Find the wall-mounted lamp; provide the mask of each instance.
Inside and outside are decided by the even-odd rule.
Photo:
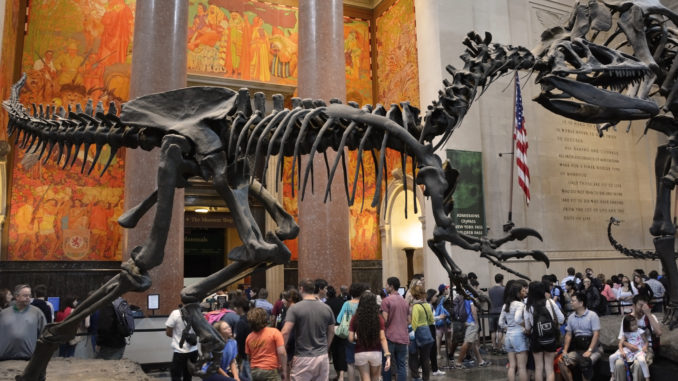
[[[194,211],[194,212],[199,213],[207,213],[209,212],[209,208],[196,208]]]

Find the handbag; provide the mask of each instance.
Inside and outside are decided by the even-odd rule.
[[[590,346],[592,340],[592,336],[585,335],[587,336],[574,336],[573,341],[572,339],[573,346],[575,351],[586,351]]]
[[[415,339],[417,347],[422,347],[429,344],[436,342],[432,335],[428,324],[425,325],[419,326],[415,331]],[[428,322],[428,311],[419,303],[418,305],[424,310],[427,317]]]
[[[553,305],[556,303],[551,301],[552,302],[549,302],[551,310],[553,317],[553,321],[555,325],[556,331],[556,343],[558,343],[558,347],[560,345],[561,341],[561,337],[560,332],[561,334],[560,327],[560,323],[558,322],[558,318],[553,307]]]
[[[345,339],[348,337],[350,324],[352,313],[349,306],[343,315],[340,324],[337,326],[335,326],[335,335],[340,338]]]

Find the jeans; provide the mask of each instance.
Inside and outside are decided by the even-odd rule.
[[[404,344],[394,343],[390,341],[387,341],[389,350],[391,354],[391,368],[387,371],[382,371],[382,375],[383,381],[391,381],[394,370],[398,381],[406,380],[407,371],[406,362],[408,351],[408,345]],[[385,363],[385,357],[382,364],[382,370]]]
[[[192,376],[188,367],[188,361],[195,362],[198,356],[198,350],[192,352],[186,353],[182,353],[174,352],[173,355],[170,370],[171,377],[172,381],[192,381]]]
[[[431,371],[430,352],[432,347],[433,347],[434,343],[430,343],[423,346],[417,346],[417,352],[409,354],[410,363],[409,364],[411,376],[413,378],[421,378],[425,381],[427,381],[430,379]],[[422,370],[421,374],[419,373],[419,369],[420,365]]]
[[[65,344],[60,344],[59,347],[59,357],[63,357],[65,358],[69,357],[73,357],[75,352],[75,345]]]
[[[125,346],[118,348],[101,346],[99,351],[96,357],[97,359],[112,360],[118,360],[122,359],[126,347]]]
[[[240,366],[239,373],[239,377],[241,381],[251,381],[252,379],[250,363],[251,362],[247,359],[243,359]]]

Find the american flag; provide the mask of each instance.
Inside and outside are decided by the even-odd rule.
[[[515,105],[514,114],[515,118],[514,123],[514,131],[513,138],[515,142],[515,149],[516,164],[518,171],[518,182],[525,194],[527,204],[529,205],[530,199],[530,193],[529,189],[530,179],[529,170],[527,162],[527,154],[528,144],[524,118],[523,113],[522,99],[518,74],[516,71],[515,78]]]

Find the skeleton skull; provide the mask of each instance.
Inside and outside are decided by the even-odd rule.
[[[535,100],[553,112],[566,117],[584,122],[595,123],[624,120],[645,119],[658,113],[658,106],[652,101],[622,94],[621,91],[632,85],[636,85],[652,74],[647,65],[633,57],[604,46],[598,45],[580,38],[564,39],[562,35],[541,52],[535,69],[539,71],[537,82],[542,86],[542,92]],[[560,93],[552,93],[557,89]]]

